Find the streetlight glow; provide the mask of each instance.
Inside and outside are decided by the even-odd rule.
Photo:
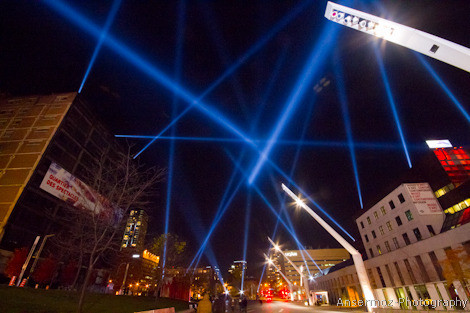
[[[306,204],[302,201],[301,207],[310,215],[331,235],[351,254],[354,262],[355,267],[358,277],[360,285],[366,301],[367,309],[370,312],[372,312],[372,308],[376,308],[375,299],[365,267],[361,254],[348,242],[341,236],[327,223]],[[288,187],[282,184],[282,188],[295,202],[299,199]]]

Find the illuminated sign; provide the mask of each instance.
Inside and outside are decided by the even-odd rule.
[[[150,261],[156,264],[160,263],[159,262],[159,256],[153,254],[147,250],[144,250],[142,254],[143,259],[149,260]]]
[[[290,257],[299,255],[297,253],[297,252],[287,252],[286,251],[285,256]]]
[[[449,140],[427,140],[426,142],[429,148],[433,149],[438,148],[452,148],[452,145]]]

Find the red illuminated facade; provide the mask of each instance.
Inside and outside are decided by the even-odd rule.
[[[439,148],[433,150],[440,163],[446,172],[452,182],[456,187],[460,185],[470,178],[470,153],[464,149],[460,147],[461,148]]]

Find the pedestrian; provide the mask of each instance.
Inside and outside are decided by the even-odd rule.
[[[225,313],[225,300],[223,295],[219,295],[216,299],[213,304],[213,313]]]
[[[243,296],[240,302],[240,312],[244,312],[246,313],[247,311],[247,298],[244,296]]]
[[[211,303],[209,298],[209,294],[205,293],[203,297],[203,300],[199,301],[197,311],[197,313],[212,313],[212,303]]]

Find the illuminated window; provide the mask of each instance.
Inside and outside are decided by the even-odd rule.
[[[413,218],[412,214],[410,210],[407,210],[405,213],[406,216],[408,220],[409,221],[413,220]]]
[[[371,224],[371,220],[370,217],[367,217],[367,221],[369,225]]]
[[[379,255],[382,254],[381,248],[380,245],[377,245],[376,247],[379,254]]]
[[[389,220],[388,222],[386,222],[387,227],[389,231],[392,231],[392,226]]]
[[[381,209],[382,215],[385,215],[386,213],[386,211],[383,205],[380,209]]]
[[[377,211],[374,211],[374,216],[376,220],[378,219],[378,215]]]
[[[398,238],[394,237],[392,239],[396,249],[400,248],[399,247],[399,244],[397,239]]]

